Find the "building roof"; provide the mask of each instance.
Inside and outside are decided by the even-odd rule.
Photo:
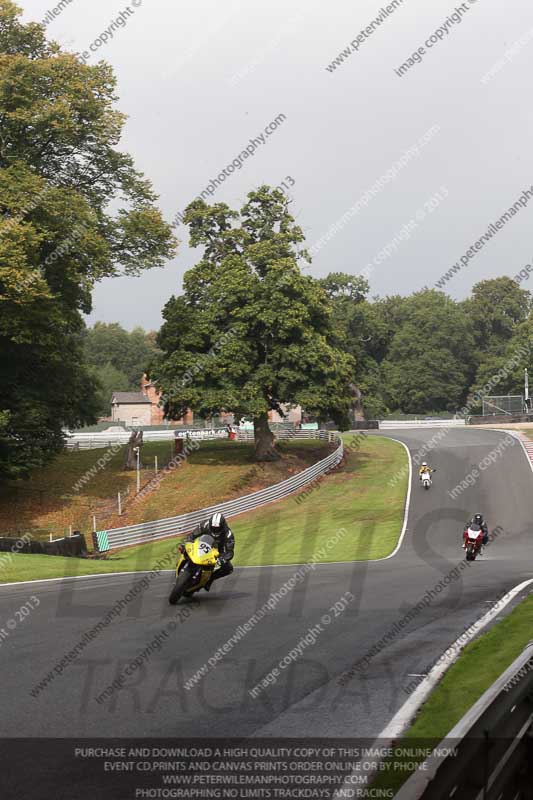
[[[151,402],[147,395],[142,392],[114,392],[112,396],[112,404],[151,404]]]

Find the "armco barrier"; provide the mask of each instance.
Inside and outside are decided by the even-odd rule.
[[[418,420],[379,420],[379,429],[397,429],[436,427],[456,427],[465,425],[465,419],[461,419],[425,420],[424,419]]]
[[[529,414],[502,414],[498,415],[494,414],[492,415],[471,415],[468,419],[468,425],[509,424],[533,422],[533,415]]]
[[[455,749],[455,753],[433,756],[424,762],[424,769],[415,772],[394,797],[398,800],[447,800],[452,797],[458,800],[503,800],[509,798],[524,800],[533,796],[533,741],[531,734],[533,715],[533,641],[482,696],[435,749],[444,752]],[[529,793],[522,793],[525,788]]]
[[[324,459],[290,478],[259,491],[203,509],[174,517],[96,532],[95,537],[96,547],[100,552],[119,547],[153,541],[174,535],[184,534],[193,530],[196,525],[215,511],[219,511],[230,517],[252,510],[277,500],[283,499],[336,467],[343,457],[343,441],[335,432],[323,431],[298,431],[293,438],[317,438],[338,444],[336,449]]]

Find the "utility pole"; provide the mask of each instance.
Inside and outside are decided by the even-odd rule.
[[[525,400],[526,410],[529,411],[529,394],[528,375],[528,371],[526,367],[524,370],[524,384]]]

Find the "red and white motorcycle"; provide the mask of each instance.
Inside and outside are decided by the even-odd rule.
[[[474,561],[481,550],[483,542],[483,532],[481,528],[478,524],[472,524],[467,528],[466,528],[463,534],[464,542],[463,546],[466,551],[466,561]]]

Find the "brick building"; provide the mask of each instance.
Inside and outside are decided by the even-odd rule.
[[[142,392],[114,392],[111,401],[111,413],[112,421],[123,423],[129,427],[137,427],[151,425],[152,404],[147,395]]]
[[[160,396],[153,384],[144,374],[141,380],[141,392],[114,392],[111,401],[111,420],[124,423],[128,426],[135,427],[155,425],[161,425],[165,423],[164,410],[159,404]],[[188,411],[181,420],[173,421],[171,425],[192,425],[194,420],[193,411]]]
[[[285,418],[281,417],[276,411],[269,411],[268,416],[269,422],[274,423],[286,422],[291,423],[297,426],[302,422],[302,409],[299,405],[293,408],[286,405],[281,405],[286,415]]]
[[[146,375],[143,375],[141,382],[141,390],[149,399],[152,407],[151,416],[152,420],[150,424],[154,425],[158,425],[162,424],[166,421],[164,415],[163,407],[159,405],[160,398],[160,394],[155,387],[153,382],[149,381]],[[188,410],[184,416],[180,420],[172,421],[172,425],[192,425],[194,421],[194,416],[192,411]]]

